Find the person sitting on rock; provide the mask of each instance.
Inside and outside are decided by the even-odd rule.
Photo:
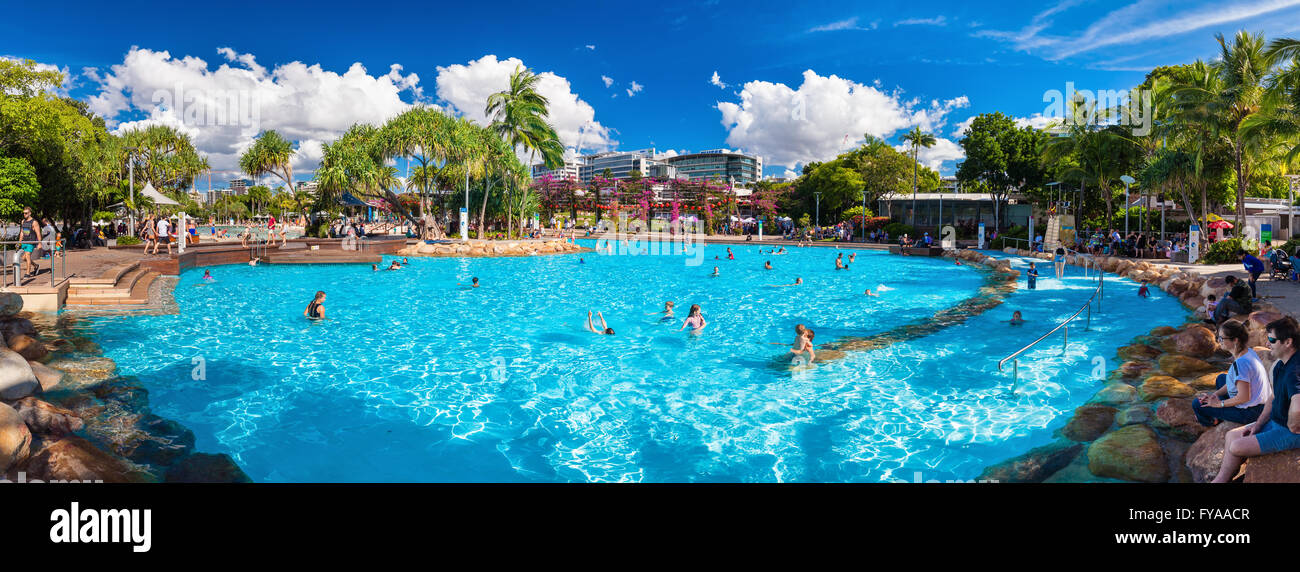
[[[1226,282],[1231,288],[1229,295],[1217,304],[1213,314],[1213,322],[1220,325],[1234,314],[1249,314],[1252,307],[1252,298],[1250,288],[1236,277],[1231,275],[1226,277]]]
[[[1205,426],[1212,426],[1223,420],[1244,424],[1253,422],[1259,418],[1264,407],[1264,402],[1270,392],[1268,375],[1264,365],[1257,353],[1249,345],[1249,334],[1241,323],[1228,321],[1218,327],[1218,336],[1222,347],[1233,355],[1234,360],[1228,372],[1217,376],[1215,384],[1216,391],[1198,394],[1197,399],[1192,405],[1198,422]]]
[[[1300,346],[1300,324],[1293,318],[1288,316],[1269,323],[1265,329],[1271,354],[1277,360],[1273,366],[1271,394],[1264,402],[1259,418],[1252,423],[1229,431],[1225,436],[1223,459],[1219,473],[1212,482],[1226,483],[1235,477],[1245,459],[1300,448],[1300,360],[1295,359],[1297,350]]]

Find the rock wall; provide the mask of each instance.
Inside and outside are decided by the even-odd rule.
[[[175,481],[194,482],[252,482],[228,456],[194,453],[194,434],[179,424],[150,413],[146,391],[130,379],[117,376],[114,362],[101,356],[97,344],[76,332],[75,316],[21,313],[21,301],[16,307],[5,294],[0,294],[0,478],[13,482],[64,481],[143,482]]]
[[[585,252],[595,252],[590,248],[583,247],[563,240],[525,240],[521,241],[472,241],[468,242],[422,243],[408,246],[395,253],[400,256],[459,257],[531,256]]]

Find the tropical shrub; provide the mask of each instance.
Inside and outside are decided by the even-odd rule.
[[[917,234],[915,228],[909,225],[899,222],[894,222],[884,226],[884,231],[888,233],[891,241],[895,240],[905,234],[909,235],[915,239]]]
[[[1242,243],[1240,239],[1233,238],[1220,241],[1211,245],[1207,252],[1203,255],[1201,260],[1208,264],[1225,264],[1238,262],[1237,257],[1237,252],[1242,249]]]
[[[116,240],[116,245],[134,245],[139,244],[143,241],[140,238],[132,236],[125,235],[119,236]]]

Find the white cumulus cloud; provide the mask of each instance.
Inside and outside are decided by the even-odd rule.
[[[614,82],[613,78],[606,76],[602,75],[601,78],[604,84],[607,88],[611,87]]]
[[[713,85],[723,89],[727,88],[727,84],[721,81],[718,72],[715,70],[712,75],[710,82]]]
[[[86,76],[100,85],[97,93],[87,99],[91,110],[104,117],[117,132],[134,127],[156,124],[171,125],[191,136],[197,149],[208,156],[216,177],[238,174],[238,155],[250,146],[253,138],[263,130],[275,130],[288,139],[299,143],[299,153],[293,164],[299,173],[315,169],[319,160],[321,142],[331,141],[357,122],[380,124],[411,106],[401,98],[403,90],[419,96],[418,75],[401,73],[401,65],[393,65],[386,74],[372,75],[358,62],[342,73],[295,61],[268,69],[257,62],[253,54],[241,54],[228,47],[216,50],[226,61],[213,70],[206,60],[194,56],[174,57],[168,52],[133,47],[119,64],[113,65],[107,72],[85,69]]]
[[[629,88],[626,90],[629,97],[633,97],[637,93],[643,90],[644,86],[640,84],[635,81],[632,81]]]
[[[496,55],[486,55],[465,64],[439,66],[435,81],[437,96],[465,117],[482,125],[489,124],[485,112],[486,101],[490,95],[508,89],[510,74],[520,65],[527,67],[519,58],[498,59]],[[575,94],[568,80],[549,71],[539,72],[538,92],[549,100],[549,120],[565,147],[575,147],[579,142],[581,132],[581,148],[586,151],[603,151],[614,147],[610,129],[596,121],[594,108]]]
[[[867,85],[833,75],[821,76],[811,69],[803,72],[803,83],[795,89],[779,82],[752,81],[743,85],[739,102],[718,102],[722,123],[729,131],[726,144],[763,156],[768,164],[793,168],[809,162],[826,160],[862,142],[865,134],[885,139],[900,131],[916,126],[931,132],[943,126],[947,114],[956,109],[967,107],[970,103],[964,96],[944,101],[933,101],[923,108],[915,101],[904,101],[898,93],[886,93],[877,85]]]

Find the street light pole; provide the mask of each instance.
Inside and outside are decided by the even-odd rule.
[[[815,226],[820,227],[819,209],[819,205],[821,192],[815,192],[816,200],[816,207]]]
[[[1130,185],[1136,181],[1132,176],[1124,175],[1119,178],[1126,185],[1125,202],[1125,236],[1129,235],[1129,219],[1130,197]]]
[[[862,242],[865,243],[867,238],[866,234],[865,223],[867,219],[866,214],[866,209],[867,191],[864,187],[863,192],[862,214],[861,212],[862,219],[861,223],[862,233]]]

